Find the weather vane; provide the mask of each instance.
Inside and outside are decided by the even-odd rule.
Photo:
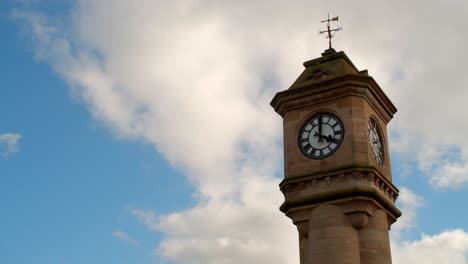
[[[328,15],[328,19],[326,20],[321,21],[321,23],[327,22],[327,30],[321,31],[319,29],[319,34],[327,33],[326,39],[327,37],[329,40],[329,49],[332,49],[331,40],[335,35],[337,31],[343,30],[342,29],[342,27],[339,27],[334,29],[330,29],[330,22],[333,21],[338,21],[338,16],[335,17],[330,19],[329,13]]]

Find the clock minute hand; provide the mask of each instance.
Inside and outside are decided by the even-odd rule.
[[[319,125],[319,130],[318,134],[320,135],[318,142],[322,142],[322,118],[323,117],[319,116],[319,120],[318,123],[319,121],[318,127]]]

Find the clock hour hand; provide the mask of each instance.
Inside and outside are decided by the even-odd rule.
[[[325,139],[327,143],[332,142],[336,143],[337,141],[338,140],[334,138],[330,135],[327,136],[319,134],[318,132],[315,132],[314,136],[317,137],[319,137],[319,141],[317,142],[322,142],[323,140],[321,139]]]
[[[322,142],[322,138],[328,139],[327,138],[327,137],[323,135],[322,136],[319,132],[315,132],[314,136],[317,137],[318,137],[318,142]]]
[[[332,142],[336,143],[338,140],[334,138],[330,135],[326,136],[323,136],[326,138],[327,142]]]

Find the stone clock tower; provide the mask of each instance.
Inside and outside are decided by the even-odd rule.
[[[284,141],[285,178],[279,185],[286,199],[280,208],[296,225],[299,233],[300,264],[391,264],[391,256],[388,229],[402,213],[394,206],[399,192],[392,182],[388,144],[387,125],[397,110],[374,79],[368,75],[367,70],[359,71],[343,51],[337,52],[331,48],[322,53],[322,57],[305,62],[305,69],[289,89],[276,94],[271,103],[276,112],[283,117]]]

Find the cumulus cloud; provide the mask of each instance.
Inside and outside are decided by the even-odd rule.
[[[400,241],[402,233],[409,231],[414,228],[417,224],[417,220],[416,215],[417,215],[417,211],[424,203],[423,198],[419,196],[407,188],[401,187],[399,197],[397,205],[403,214],[398,220],[392,227],[392,239],[396,241]]]
[[[112,233],[112,236],[127,243],[139,246],[140,244],[141,243],[132,238],[125,232],[120,230],[117,230]]]
[[[280,134],[281,123],[268,106],[276,87],[285,87],[286,83],[274,69],[284,67],[276,61],[273,51],[281,44],[268,48],[266,38],[257,43],[249,41],[246,31],[236,31],[234,19],[218,15],[217,6],[208,9],[196,3],[146,1],[138,6],[125,1],[112,1],[113,11],[109,13],[108,2],[90,2],[82,1],[74,15],[71,30],[67,31],[41,15],[16,11],[13,16],[26,20],[37,42],[37,57],[51,64],[81,97],[95,117],[105,123],[120,136],[142,138],[155,146],[162,155],[177,168],[182,169],[197,188],[198,205],[188,210],[158,217],[156,227],[154,223],[156,216],[146,211],[134,211],[135,215],[166,235],[159,247],[158,254],[176,262],[205,263],[239,263],[252,259],[259,263],[282,263],[295,262],[297,249],[295,227],[277,210],[283,199],[278,187],[279,180],[273,176],[281,163],[280,146],[275,143]],[[288,45],[292,48],[299,39],[292,39]],[[235,15],[241,16],[238,9]],[[178,23],[173,23],[176,16]]]
[[[277,187],[279,180],[274,177],[281,169],[281,121],[269,107],[269,101],[275,92],[286,89],[301,71],[301,61],[317,57],[327,42],[315,36],[317,22],[331,9],[340,15],[344,30],[336,39],[336,48],[345,50],[360,69],[368,68],[400,110],[391,126],[391,146],[396,154],[416,161],[434,186],[445,188],[461,186],[467,182],[468,141],[462,132],[468,125],[463,121],[467,111],[463,106],[467,99],[465,65],[468,56],[464,49],[466,42],[466,19],[467,4],[457,1],[430,3],[419,1],[373,1],[329,2],[325,5],[307,1],[297,1],[294,5],[280,1],[219,2],[207,1],[82,1],[77,2],[69,17],[49,17],[32,12],[16,11],[12,15],[23,22],[32,35],[37,58],[51,65],[82,99],[93,116],[104,123],[118,136],[142,139],[153,145],[173,166],[184,172],[196,188],[197,205],[187,210],[161,215],[148,210],[138,209],[132,213],[151,229],[164,233],[165,237],[157,250],[159,254],[177,263],[297,263],[297,242],[295,227],[277,209],[283,198]],[[443,38],[433,32],[445,32]],[[400,228],[409,228],[409,221]]]
[[[5,134],[0,134],[0,155],[4,157],[8,156],[9,155],[18,151],[18,144],[21,137],[21,135],[12,133],[3,133]]]
[[[158,216],[154,211],[139,209],[131,211],[149,230],[163,232],[168,236],[160,245],[156,252],[161,255],[178,263],[285,263],[298,263],[298,256],[296,230],[290,221],[277,210],[281,200],[272,200],[270,186],[275,185],[275,181],[263,182],[253,182],[245,183],[252,186],[244,186],[251,189],[246,191],[240,201],[221,201],[215,200],[210,202],[205,206],[198,206],[186,211]]]
[[[392,227],[391,236],[391,243],[393,263],[399,264],[410,263],[424,263],[435,264],[448,262],[458,264],[464,264],[468,262],[468,233],[461,229],[444,230],[438,234],[429,235],[422,233],[420,238],[411,240],[402,238],[404,237],[401,235],[417,226],[417,209],[424,205],[423,198],[406,188],[400,189],[400,197],[399,204],[403,214]]]
[[[389,87],[394,86],[399,90],[393,94],[399,110],[398,116],[392,125],[392,129],[400,136],[394,138],[395,146],[394,150],[403,156],[416,158],[421,170],[426,173],[431,184],[438,188],[460,188],[465,186],[468,181],[468,141],[464,132],[468,127],[466,120],[467,112],[464,105],[468,98],[466,90],[468,82],[464,60],[468,58],[465,49],[468,39],[466,35],[462,33],[467,25],[465,17],[468,5],[458,1],[449,1],[437,3],[418,9],[421,5],[417,1],[409,3],[399,15],[407,25],[405,29],[392,36],[399,40],[407,40],[396,43],[399,48],[392,51],[395,62],[404,74],[402,78],[393,82],[387,82]],[[436,32],[443,32],[442,36]],[[432,29],[426,31],[425,27]],[[449,30],[443,31],[448,26]],[[415,16],[410,14],[419,14]]]
[[[460,229],[453,230],[448,230],[435,235],[427,235],[423,234],[421,240],[411,241],[406,241],[392,245],[393,262],[397,264],[412,263],[421,263],[436,264],[449,262],[455,264],[466,264],[468,261],[468,233]]]

